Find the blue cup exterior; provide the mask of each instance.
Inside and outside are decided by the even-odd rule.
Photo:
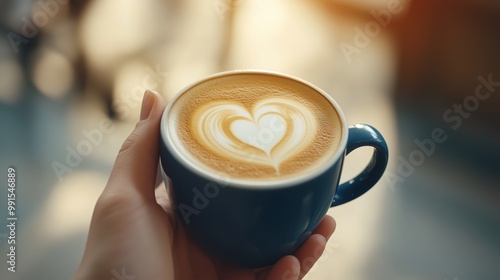
[[[357,125],[343,130],[345,139],[341,144],[335,158],[326,167],[303,180],[292,181],[280,186],[243,186],[223,174],[209,174],[199,172],[182,159],[178,152],[168,144],[167,107],[162,120],[162,134],[160,154],[163,175],[168,190],[171,194],[178,218],[184,226],[189,236],[209,255],[231,264],[249,268],[263,267],[273,264],[283,256],[295,253],[317,226],[330,208],[350,201],[365,193],[381,178],[387,164],[388,154],[387,146],[381,134],[369,125]],[[370,146],[375,148],[372,160],[360,175],[339,186],[339,181],[345,156],[353,150],[363,146]],[[337,104],[331,101],[340,113],[345,127],[345,120]]]
[[[170,189],[174,202],[179,220],[183,223],[190,237],[207,253],[229,263],[244,267],[261,267],[273,264],[280,258],[286,255],[294,253],[311,233],[325,215],[331,204],[334,197],[340,176],[343,158],[337,162],[320,175],[302,183],[284,188],[257,188],[253,189],[234,187],[228,182],[223,180],[216,182],[205,178],[188,170],[172,156],[171,152],[162,144],[161,153],[163,169],[170,179]]]

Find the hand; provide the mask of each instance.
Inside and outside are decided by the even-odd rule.
[[[142,104],[140,121],[121,148],[106,186],[95,206],[83,259],[75,275],[73,280],[115,279],[119,280],[126,279],[210,280],[221,279],[277,279],[281,280],[300,279],[306,274],[323,252],[327,241],[335,229],[335,220],[327,215],[302,247],[293,255],[285,256],[272,266],[260,269],[244,269],[225,264],[206,255],[187,236],[183,226],[177,219],[164,186],[160,186],[155,191],[159,153],[160,119],[166,105],[164,100],[156,93],[146,92]]]

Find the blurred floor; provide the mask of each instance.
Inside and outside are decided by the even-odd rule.
[[[392,174],[397,174],[401,156],[406,157],[414,148],[414,138],[423,139],[439,124],[425,122],[423,114],[402,109],[396,110],[391,96],[396,72],[396,57],[392,37],[383,30],[371,39],[367,46],[347,59],[341,43],[352,43],[356,27],[364,27],[367,23],[363,19],[332,13],[323,6],[304,1],[272,0],[236,1],[234,16],[224,0],[204,1],[170,1],[167,5],[145,0],[139,11],[110,0],[92,4],[79,27],[83,51],[91,65],[92,79],[109,83],[99,88],[84,88],[85,94],[56,99],[41,93],[36,85],[27,86],[18,102],[0,102],[0,122],[2,130],[0,168],[5,171],[9,165],[18,169],[18,212],[20,225],[18,231],[18,270],[14,275],[1,266],[0,279],[69,279],[80,260],[94,203],[103,188],[115,157],[122,142],[133,128],[138,117],[142,91],[146,86],[160,91],[167,99],[187,84],[215,72],[232,69],[260,68],[291,74],[312,82],[332,95],[344,110],[349,124],[368,123],[378,128],[385,136],[391,151],[390,165],[387,173],[374,189],[352,203],[330,210],[329,214],[337,219],[337,229],[328,244],[324,255],[306,279],[344,279],[348,280],[381,279],[457,279],[500,279],[500,218],[498,190],[500,179],[470,167],[467,161],[454,161],[445,148],[457,137],[438,147],[435,153],[409,177],[395,185]],[[66,173],[59,179],[52,167],[54,162],[65,163],[69,148],[76,149],[85,138],[85,133],[98,129],[101,123],[110,119],[99,98],[100,88],[111,88],[117,117],[113,122],[114,132],[102,134],[102,138],[70,173]],[[362,149],[349,155],[345,164],[344,181],[357,174],[366,164],[371,153],[370,149]],[[0,252],[6,254],[4,230],[0,230]],[[149,17],[158,25],[136,24],[141,17]],[[373,9],[384,9],[385,1],[376,1]],[[0,219],[5,220],[7,215],[2,209]],[[5,198],[6,189],[2,187],[0,195]],[[6,209],[3,198],[0,207]],[[144,77],[152,78],[145,84]]]

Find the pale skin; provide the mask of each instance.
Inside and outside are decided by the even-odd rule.
[[[160,127],[160,119],[166,105],[165,101],[159,94],[147,91],[142,104],[140,120],[121,148],[116,160],[108,182],[95,207],[90,227],[86,246],[82,261],[72,280],[121,279],[209,280],[224,279],[248,280],[253,279],[282,280],[302,279],[323,252],[327,241],[335,229],[335,220],[327,215],[313,233],[295,254],[285,256],[269,267],[258,269],[248,269],[235,267],[221,262],[208,256],[195,245],[186,234],[184,227],[177,218],[173,210],[169,195],[163,185],[156,188],[159,151]]]

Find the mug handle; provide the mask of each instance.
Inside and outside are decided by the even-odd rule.
[[[346,148],[346,155],[359,147],[368,146],[375,148],[371,161],[361,173],[353,179],[350,180],[338,186],[334,199],[330,207],[338,206],[355,199],[362,195],[374,186],[382,176],[386,168],[388,161],[388,148],[385,140],[378,130],[366,124],[358,124],[353,126],[349,127],[347,147]]]

